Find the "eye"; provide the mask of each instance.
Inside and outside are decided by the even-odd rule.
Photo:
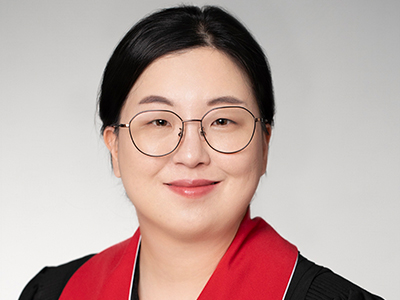
[[[220,118],[216,120],[210,125],[215,126],[225,126],[232,123],[234,122],[228,119],[222,118]]]
[[[158,120],[154,120],[150,122],[152,124],[158,127],[165,127],[169,125],[170,125],[169,122],[163,119],[156,119]]]

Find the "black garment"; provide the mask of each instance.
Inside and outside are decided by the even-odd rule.
[[[45,267],[27,284],[19,298],[19,300],[54,300],[59,298],[61,294],[63,289],[69,280],[75,272],[77,270],[88,260],[94,255],[92,254],[59,266],[55,267]]]
[[[372,294],[359,287],[328,269],[317,265],[300,255],[299,254],[298,262],[286,295],[285,300],[297,300],[301,299],[308,300],[383,300],[382,298]]]
[[[328,269],[317,265],[300,255],[295,271],[285,298],[285,300],[383,300],[382,298],[371,294]],[[20,296],[19,300],[57,300],[61,294],[64,287],[75,271],[89,259],[93,254],[57,267],[46,267],[35,276],[27,285]],[[133,287],[132,300],[138,300],[138,281],[140,269],[138,265],[135,271],[135,281]]]

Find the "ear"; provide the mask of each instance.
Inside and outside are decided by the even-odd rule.
[[[110,126],[106,127],[103,133],[103,138],[106,146],[110,152],[112,165],[115,176],[119,178],[121,177],[118,158],[118,136],[115,132],[115,128],[114,128]]]
[[[270,124],[266,124],[266,131],[262,130],[263,140],[263,175],[264,173],[265,175],[267,166],[269,149],[269,144],[272,133],[272,128]]]

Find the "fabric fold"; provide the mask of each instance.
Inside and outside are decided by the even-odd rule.
[[[287,287],[296,263],[298,252],[296,247],[284,239],[268,224],[261,218],[251,219],[248,211],[242,222],[234,239],[201,293],[197,300],[216,299],[249,299],[256,300],[260,299],[279,300],[283,299]],[[81,267],[71,278],[65,287],[59,300],[82,299],[125,299],[129,300],[132,276],[140,238],[140,230],[138,229],[132,238],[113,246],[94,256]]]

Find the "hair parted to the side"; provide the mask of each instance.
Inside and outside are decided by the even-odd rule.
[[[106,127],[119,123],[120,112],[131,89],[139,77],[148,66],[159,57],[182,50],[200,47],[212,47],[230,56],[246,74],[250,81],[260,112],[261,117],[267,119],[269,124],[273,125],[275,108],[271,74],[267,60],[261,48],[246,28],[235,18],[221,8],[213,6],[206,6],[202,8],[194,6],[181,6],[161,10],[146,17],[133,26],[118,44],[106,66],[103,76],[99,98],[99,114],[103,123],[101,130],[102,134]]]

